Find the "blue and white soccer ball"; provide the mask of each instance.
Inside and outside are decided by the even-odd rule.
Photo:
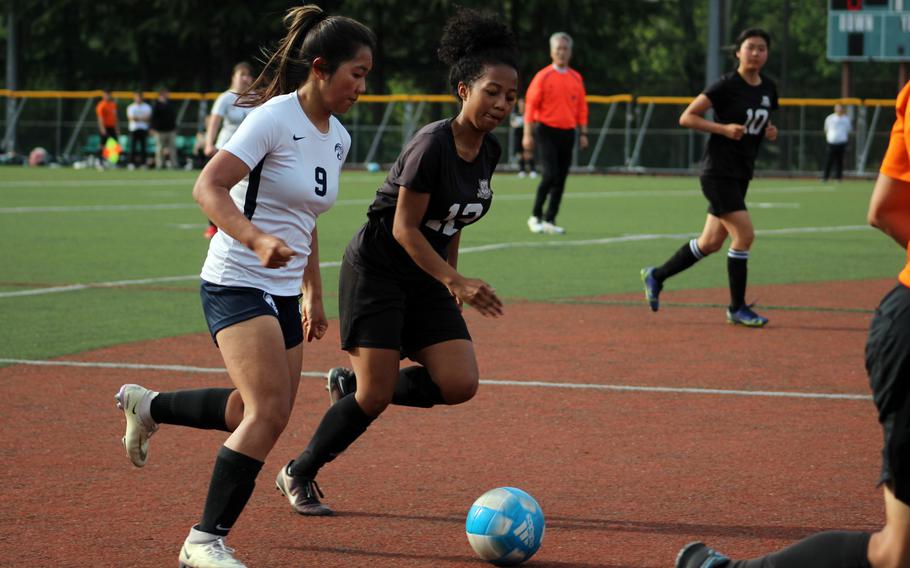
[[[540,547],[544,534],[544,515],[536,500],[527,493],[519,489],[511,487],[500,487],[487,492],[475,501],[468,513],[466,521],[466,532],[470,545],[480,557],[498,566],[506,566],[517,565],[532,557]]]

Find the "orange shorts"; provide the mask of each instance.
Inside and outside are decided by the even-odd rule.
[[[889,145],[879,172],[893,179],[910,182],[910,115],[908,115],[908,99],[910,99],[910,81],[901,91],[896,100],[896,119],[892,128]]]

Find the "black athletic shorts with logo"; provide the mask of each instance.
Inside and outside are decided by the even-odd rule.
[[[284,338],[285,348],[290,349],[302,343],[303,333],[301,318],[300,296],[277,296],[256,288],[231,286],[224,286],[202,281],[200,291],[204,313],[213,340],[217,346],[216,336],[219,331],[235,324],[263,315],[273,316],[277,318]]]
[[[339,313],[342,350],[348,350],[358,347],[394,349],[401,352],[402,358],[407,357],[424,348],[445,341],[459,339],[471,340],[467,327],[456,301],[446,287],[428,275],[419,279],[393,279],[358,269],[345,258],[341,264],[339,282]]]
[[[745,198],[749,183],[749,179],[730,178],[711,176],[701,176],[700,180],[703,194],[709,202],[707,212],[715,216],[719,216],[728,213],[747,210],[745,202]]]
[[[882,468],[880,482],[888,485],[896,497],[904,503],[910,505],[910,288],[899,284],[885,296],[877,310],[870,326],[866,348],[866,366],[874,399],[884,433],[884,446],[882,452]]]

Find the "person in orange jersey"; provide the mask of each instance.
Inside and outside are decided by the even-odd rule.
[[[525,96],[525,127],[521,146],[531,154],[536,143],[539,147],[542,174],[528,226],[532,233],[562,234],[566,231],[555,223],[569,170],[577,129],[579,133],[579,145],[581,149],[587,148],[588,110],[583,79],[580,73],[568,66],[572,53],[572,38],[564,32],[556,32],[549,39],[552,63],[539,71],[531,81]],[[547,209],[544,213],[544,204],[548,201]]]
[[[117,105],[109,89],[102,90],[102,98],[98,103],[95,110],[98,122],[98,128],[100,136],[99,157],[103,158],[103,151],[108,140],[111,138],[118,141],[120,133],[117,114]]]
[[[689,544],[679,552],[676,568],[805,568],[810,567],[865,568],[910,567],[910,257],[907,265],[900,274],[898,284],[881,301],[869,329],[865,358],[873,397],[884,433],[881,474],[879,484],[883,486],[886,522],[881,530],[872,534],[855,531],[830,531],[815,534],[787,548],[757,559],[735,561],[699,542]],[[869,223],[884,232],[906,250],[910,237],[910,113],[908,107],[910,86],[908,82],[897,97],[897,116],[891,132],[890,143],[870,202],[868,217]]]

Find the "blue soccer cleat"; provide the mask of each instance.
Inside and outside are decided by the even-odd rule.
[[[728,309],[726,315],[728,324],[741,325],[748,327],[763,327],[769,322],[768,318],[759,315],[752,310],[752,304],[741,307],[735,311]]]
[[[659,307],[659,295],[662,289],[662,283],[661,283],[653,277],[654,267],[646,267],[641,270],[640,273],[644,288],[646,299],[652,312],[658,311]]]
[[[680,550],[675,563],[675,568],[721,568],[731,561],[729,558],[699,542],[693,542],[688,544]]]

